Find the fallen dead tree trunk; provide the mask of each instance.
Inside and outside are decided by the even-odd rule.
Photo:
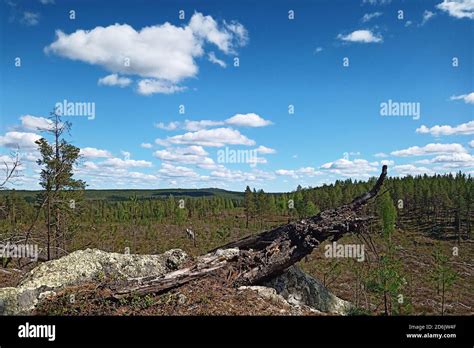
[[[179,286],[193,280],[199,279],[210,275],[216,275],[231,286],[253,285],[261,283],[278,275],[310,253],[316,247],[326,240],[336,241],[345,234],[362,232],[372,217],[362,215],[361,208],[377,195],[381,188],[387,173],[387,166],[383,166],[382,172],[372,189],[356,198],[350,203],[337,208],[324,211],[317,215],[303,220],[278,227],[222,246],[206,255],[199,257],[191,266],[158,277],[150,278],[131,279],[111,286],[115,297],[119,298],[131,294],[141,294],[162,292]]]

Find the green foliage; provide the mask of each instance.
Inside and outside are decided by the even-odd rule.
[[[395,228],[395,224],[397,212],[389,193],[387,192],[379,196],[376,203],[378,216],[381,222],[381,227],[384,249],[382,254],[378,255],[377,265],[369,274],[366,284],[367,290],[378,295],[383,299],[384,311],[384,315],[397,314],[405,301],[402,292],[403,287],[406,283],[401,262],[395,255],[391,236]]]
[[[449,264],[449,259],[446,255],[442,254],[441,250],[437,247],[433,252],[434,267],[430,273],[430,277],[434,284],[438,295],[440,295],[441,299],[441,315],[444,315],[445,307],[445,303],[446,293],[451,289],[455,282],[458,277],[458,274],[452,268]]]
[[[389,238],[394,230],[397,216],[397,211],[390,195],[387,191],[385,193],[379,196],[376,203],[378,216],[382,223],[382,233],[385,238]]]

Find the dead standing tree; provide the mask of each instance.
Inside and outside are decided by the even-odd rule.
[[[381,188],[387,173],[387,166],[383,165],[381,174],[371,190],[355,198],[352,202],[333,209],[326,210],[312,217],[275,228],[222,246],[203,256],[197,258],[190,267],[185,268],[157,277],[135,279],[111,286],[114,293],[114,297],[118,298],[132,294],[159,293],[177,287],[190,281],[202,278],[212,274],[219,276],[232,286],[250,285],[259,284],[282,273],[289,267],[299,261],[326,240],[336,241],[348,233],[359,233],[365,230],[368,222],[374,218],[362,214],[362,208],[377,195]]]

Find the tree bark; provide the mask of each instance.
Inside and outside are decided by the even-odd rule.
[[[324,211],[312,217],[285,225],[229,243],[211,251],[207,254],[198,258],[192,266],[169,273],[160,277],[135,279],[121,284],[112,285],[114,296],[118,298],[132,294],[159,293],[180,286],[190,281],[202,278],[212,274],[220,277],[231,286],[237,286],[259,284],[282,273],[289,267],[299,261],[326,240],[336,241],[345,234],[362,232],[372,217],[362,215],[361,208],[378,194],[387,174],[387,166],[383,166],[382,171],[377,181],[371,190],[355,198],[351,203],[343,205],[337,208]]]

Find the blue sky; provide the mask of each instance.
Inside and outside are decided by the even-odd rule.
[[[70,141],[82,149],[83,157],[75,172],[93,188],[129,188],[212,187],[242,190],[248,185],[271,191],[293,190],[297,185],[315,186],[345,178],[364,179],[377,175],[382,164],[388,164],[390,175],[429,174],[461,171],[472,174],[474,167],[474,101],[473,70],[474,0],[398,1],[393,0],[327,1],[62,1],[58,0],[24,1],[7,0],[1,3],[1,36],[0,158],[8,162],[8,154],[19,147],[22,161],[21,176],[14,181],[14,188],[38,189],[37,151],[33,140],[46,135],[48,113],[65,100],[76,105],[83,103],[95,108],[95,115],[78,110],[62,118],[72,122]],[[219,157],[224,151],[244,157]]]

